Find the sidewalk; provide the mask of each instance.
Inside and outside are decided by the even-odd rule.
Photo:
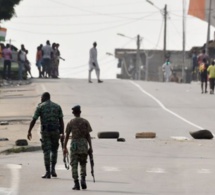
[[[30,122],[36,106],[39,101],[38,94],[37,96],[35,84],[32,83],[32,80],[25,80],[20,83],[19,81],[12,81],[8,82],[4,81],[0,87],[0,153],[1,153],[10,149],[13,151],[18,151],[24,148],[23,147],[19,147],[15,145],[16,140],[21,139],[27,139],[27,133]],[[32,132],[33,137],[31,141],[28,142],[27,150],[39,149],[40,145],[39,139],[39,135],[36,130],[39,128],[39,124],[37,122]]]

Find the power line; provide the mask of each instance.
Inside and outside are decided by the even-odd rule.
[[[28,19],[35,18],[62,18],[67,17],[65,18],[72,17],[82,17],[89,16],[87,17],[91,16],[91,17],[100,15],[105,16],[113,17],[117,18],[128,19],[135,19],[137,18],[122,17],[122,15],[142,15],[143,13],[146,14],[150,14],[157,13],[159,12],[125,12],[119,13],[121,12],[113,13],[99,13],[95,12],[97,13],[80,14],[67,14],[55,15],[57,14],[51,15],[40,15],[42,14],[38,15],[18,15],[18,18],[28,18],[26,19],[30,18]]]
[[[80,23],[81,22],[77,23],[63,23],[59,24],[53,23],[55,24],[49,23],[39,23],[27,22],[23,22],[11,21],[12,24],[13,22],[13,25],[23,25],[40,26],[66,26],[70,25],[68,26],[88,26],[102,24],[110,24],[122,22],[126,20],[129,21],[126,19],[119,19],[121,20],[108,21],[96,22]],[[135,21],[137,18],[133,19],[128,19],[131,21]],[[147,19],[147,21],[155,21],[157,20],[153,20]]]
[[[99,15],[108,16],[113,17],[117,17],[112,15],[112,14],[103,13],[89,10],[83,9],[79,7],[74,6],[64,3],[53,0],[47,0],[57,4],[72,8],[73,9],[88,13]],[[127,17],[117,16],[121,18],[125,18]]]
[[[150,15],[143,17],[135,19],[137,20],[128,21],[130,22],[125,22],[120,24],[107,27],[98,29],[96,30],[81,31],[79,32],[70,32],[60,33],[48,32],[44,33],[40,32],[34,32],[27,30],[22,30],[14,28],[8,27],[8,29],[9,29],[22,32],[33,34],[42,35],[69,35],[73,34],[73,35],[77,34],[81,35],[79,34],[84,34],[96,32],[99,32],[115,28],[122,26],[125,26],[130,24],[133,23],[143,20],[143,19],[148,17],[152,15],[151,14]]]
[[[106,21],[100,22],[84,23],[70,23],[58,24],[54,23],[56,24],[44,23],[36,23],[28,22],[30,23],[26,22],[15,22],[11,21],[11,23],[15,23],[12,25],[16,24],[15,25],[17,24],[18,25],[24,25],[39,26],[56,26],[54,27],[59,26],[69,26],[67,25],[74,26],[90,26],[92,25],[105,24],[103,23],[108,24],[119,23],[121,21],[125,21],[123,20],[118,20],[116,21]]]
[[[99,5],[87,6],[82,6],[85,7],[93,7],[93,8],[97,7],[101,8],[102,7],[106,7],[104,8],[109,7],[114,7],[119,6],[120,7],[130,5],[141,4],[144,2],[141,0],[140,2],[138,1],[139,2],[134,2],[134,0],[132,0],[132,3],[122,3],[124,4],[120,3],[110,4],[103,5]]]

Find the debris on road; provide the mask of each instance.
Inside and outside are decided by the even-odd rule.
[[[136,133],[135,137],[138,138],[155,138],[156,137],[156,133],[154,132],[139,132],[141,133]]]
[[[191,136],[195,139],[213,139],[214,136],[213,135],[209,130],[203,129],[205,130],[192,131],[194,132],[189,132]]]

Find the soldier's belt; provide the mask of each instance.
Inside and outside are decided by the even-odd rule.
[[[41,125],[41,130],[42,132],[46,132],[59,131],[59,125],[47,124],[45,125]]]

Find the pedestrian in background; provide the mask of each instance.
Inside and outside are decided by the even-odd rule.
[[[17,56],[19,68],[19,80],[22,81],[23,79],[23,71],[25,66],[26,60],[26,50],[24,45],[22,43],[21,48],[18,52]]]
[[[211,64],[207,69],[208,74],[209,78],[210,88],[210,94],[214,94],[214,90],[215,76],[215,64],[214,59]]]
[[[195,49],[192,54],[192,71],[195,72],[196,72],[196,68],[198,68],[198,59],[197,52]]]
[[[11,64],[12,56],[12,52],[10,48],[10,45],[8,44],[5,45],[7,46],[3,49],[2,54],[2,56],[4,59],[3,75],[3,78],[6,79],[11,79]]]
[[[59,144],[59,137],[63,138],[64,136],[64,128],[63,113],[61,107],[57,104],[51,101],[49,92],[46,92],[42,94],[41,98],[41,102],[37,107],[32,120],[29,126],[27,137],[30,141],[32,137],[32,136],[31,132],[35,124],[37,119],[40,117],[41,123],[41,136],[42,148],[44,155],[44,161],[46,172],[42,177],[42,178],[47,179],[45,178],[50,179],[52,175],[52,177],[57,177],[56,173],[55,168],[57,161],[58,150]]]
[[[43,62],[41,63],[43,63],[44,73],[43,71],[44,77],[51,77],[51,59],[53,54],[53,50],[50,44],[50,42],[48,39],[46,42],[46,45],[42,47]]]
[[[203,60],[201,64],[199,66],[199,72],[201,80],[201,85],[202,95],[204,92],[207,93],[207,83],[208,79],[207,68],[208,68],[207,59],[205,58],[203,58]]]
[[[26,56],[25,67],[26,73],[28,73],[31,77],[32,79],[33,77],[31,71],[31,65],[30,61],[29,61],[27,56],[28,52],[28,50],[26,50]]]
[[[172,69],[171,64],[168,58],[167,60],[166,58],[166,62],[162,65],[163,75],[164,73],[165,82],[169,82],[170,80],[170,78],[172,74]]]
[[[54,43],[52,44],[52,48],[53,54],[51,60],[51,74],[52,78],[58,78],[58,52],[56,48],[56,43]]]
[[[5,47],[6,46],[2,43],[0,43],[0,60],[3,56],[2,57],[2,52]]]
[[[61,56],[60,50],[59,49],[60,45],[58,42],[56,45],[57,61],[57,77],[59,77],[59,67]]]
[[[40,78],[42,78],[42,45],[41,45],[37,47],[36,58],[36,65],[38,69],[39,77]]]
[[[72,176],[74,180],[75,186],[74,184],[73,190],[80,190],[79,178],[78,171],[78,165],[80,162],[80,164],[81,186],[83,190],[87,188],[85,177],[86,179],[86,166],[88,153],[93,153],[92,145],[91,140],[90,133],[92,129],[89,122],[85,119],[80,117],[81,113],[81,107],[78,105],[72,108],[75,118],[70,121],[67,125],[66,130],[66,135],[64,145],[64,155],[68,154],[67,147],[67,143],[71,132],[72,136],[70,148],[70,152],[72,171]],[[89,151],[88,148],[88,144],[89,146]]]
[[[88,82],[91,83],[92,83],[91,76],[91,72],[95,69],[98,82],[99,83],[100,83],[104,82],[100,80],[100,70],[99,65],[97,59],[97,43],[95,42],[94,41],[93,46],[90,50],[89,55],[90,55],[89,62],[89,71]]]
[[[204,48],[200,54],[199,54],[197,58],[198,62],[198,66],[199,66],[203,63],[203,59],[206,59],[207,62],[209,59],[209,57],[206,53],[205,49]]]

